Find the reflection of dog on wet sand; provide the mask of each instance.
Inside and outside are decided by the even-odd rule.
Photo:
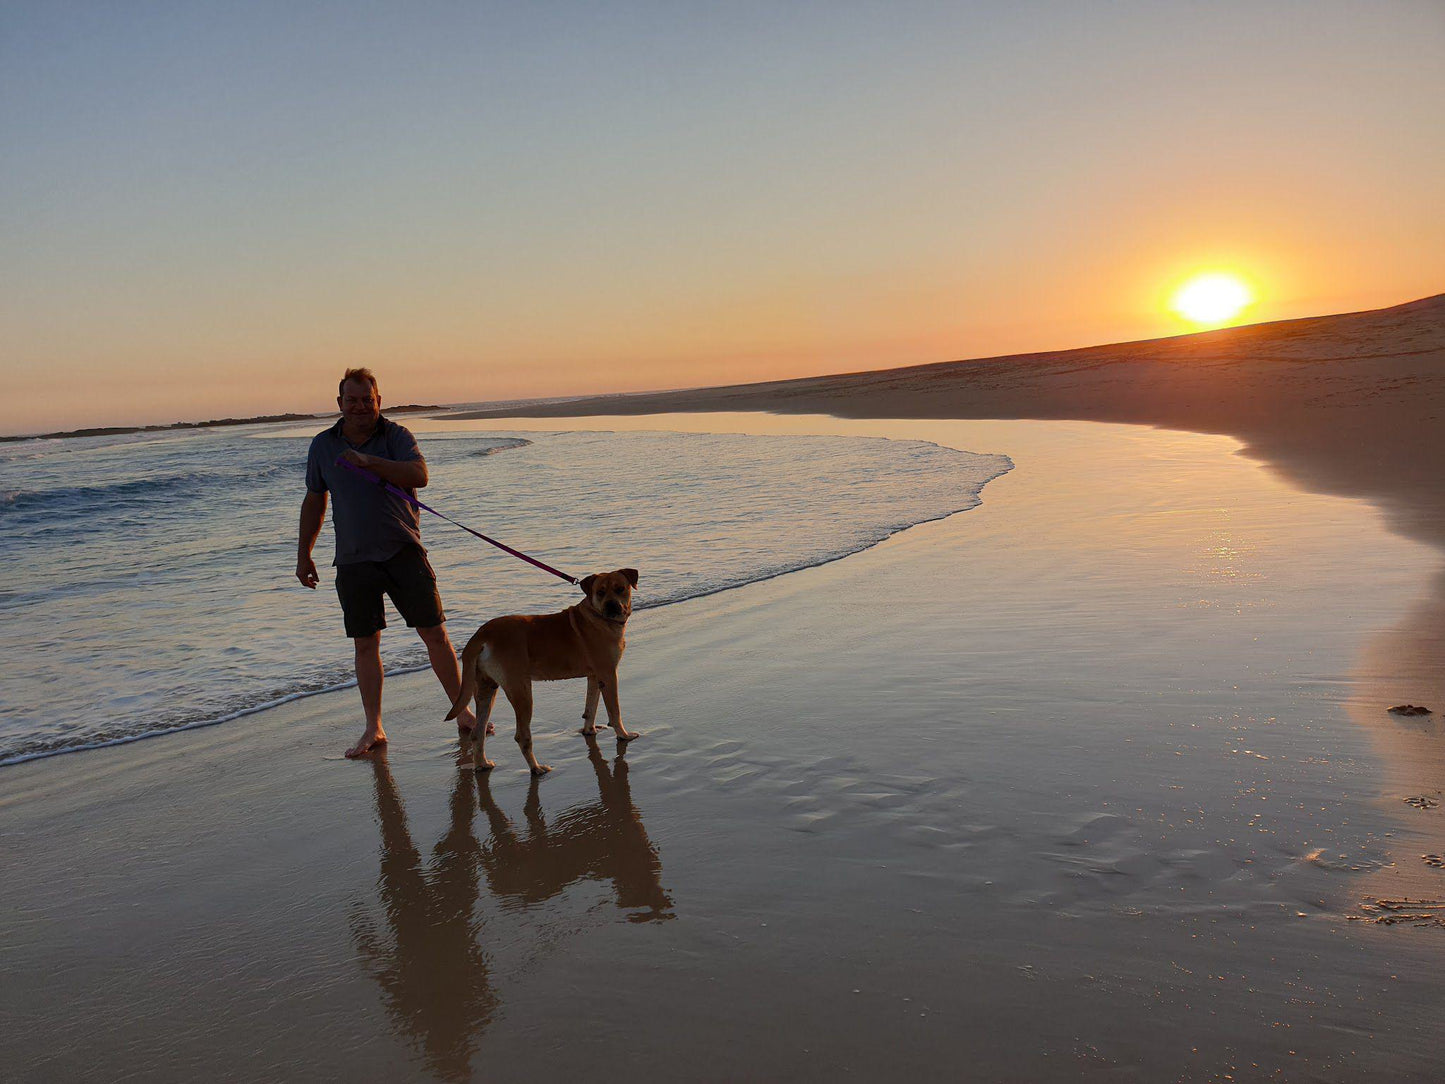
[[[595,735],[599,693],[619,744],[633,740],[639,735],[624,728],[618,699],[617,670],[625,646],[624,628],[631,611],[631,589],[639,582],[636,568],[586,576],[580,583],[585,599],[559,613],[544,615],[515,615],[488,620],[472,637],[461,655],[462,687],[446,718],[454,719],[475,695],[477,722],[473,730],[473,766],[480,772],[496,766],[484,753],[487,725],[498,687],[504,691],[516,714],[515,738],[533,775],[545,774],[551,767],[537,763],[531,737],[532,681],[588,678],[582,734]]]
[[[616,905],[627,911],[631,923],[672,919],[672,900],[661,882],[662,864],[632,801],[625,757],[621,751],[610,767],[601,754],[594,736],[587,736],[588,758],[597,776],[599,801],[569,809],[548,821],[542,810],[537,777],[532,778],[524,808],[525,830],[520,832],[494,802],[485,775],[478,777],[478,798],[491,827],[491,837],[480,848],[480,863],[491,891],[498,897],[534,904],[557,896],[573,884],[584,880],[611,881]]]

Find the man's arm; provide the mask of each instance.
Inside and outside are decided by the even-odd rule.
[[[308,491],[301,507],[296,575],[303,586],[314,589],[319,581],[319,575],[311,555],[313,547],[321,529],[328,501],[326,492]]]
[[[341,457],[357,466],[370,470],[380,476],[385,480],[402,488],[419,489],[427,486],[429,477],[425,460],[419,457],[415,459],[399,461],[361,453],[349,448]]]

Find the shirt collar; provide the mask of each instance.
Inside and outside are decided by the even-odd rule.
[[[392,423],[384,415],[380,415],[376,426],[370,439],[383,435]],[[343,431],[345,417],[338,417],[330,432],[338,438],[344,440]]]

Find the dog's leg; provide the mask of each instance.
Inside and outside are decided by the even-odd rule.
[[[539,764],[534,755],[531,733],[531,720],[533,704],[530,682],[505,685],[505,692],[514,709],[516,716],[516,731],[515,738],[534,777],[551,771],[550,766]]]
[[[587,688],[581,733],[585,735],[593,735],[597,732],[595,723],[597,712],[600,690],[597,678],[589,675],[587,679]]]
[[[603,701],[612,727],[619,743],[630,741],[640,736],[640,732],[627,730],[622,721],[618,692],[617,674],[613,673],[604,676],[600,676],[598,680]]]
[[[489,721],[498,689],[497,684],[486,675],[479,673],[475,695],[475,709],[476,721],[472,734],[473,743],[472,754],[473,767],[477,771],[488,771],[495,767],[495,762],[485,758],[484,745],[489,726]]]

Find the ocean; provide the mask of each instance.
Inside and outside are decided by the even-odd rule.
[[[335,594],[329,521],[315,549],[322,585],[308,592],[294,578],[296,534],[308,439],[276,426],[243,426],[115,436],[21,441],[0,446],[0,653],[0,765],[127,742],[208,724],[241,725],[260,708],[350,684],[351,656]],[[634,606],[640,611],[770,578],[860,552],[903,529],[975,507],[987,482],[1012,468],[1007,457],[964,452],[921,441],[855,437],[754,436],[643,432],[518,432],[501,434],[428,433],[420,438],[432,480],[420,497],[450,516],[574,575],[629,566],[642,572]],[[557,611],[579,597],[576,589],[484,544],[437,518],[423,514],[422,534],[438,576],[453,639],[460,646],[480,622],[501,613]],[[389,606],[382,654],[390,673],[426,665],[421,644]]]

